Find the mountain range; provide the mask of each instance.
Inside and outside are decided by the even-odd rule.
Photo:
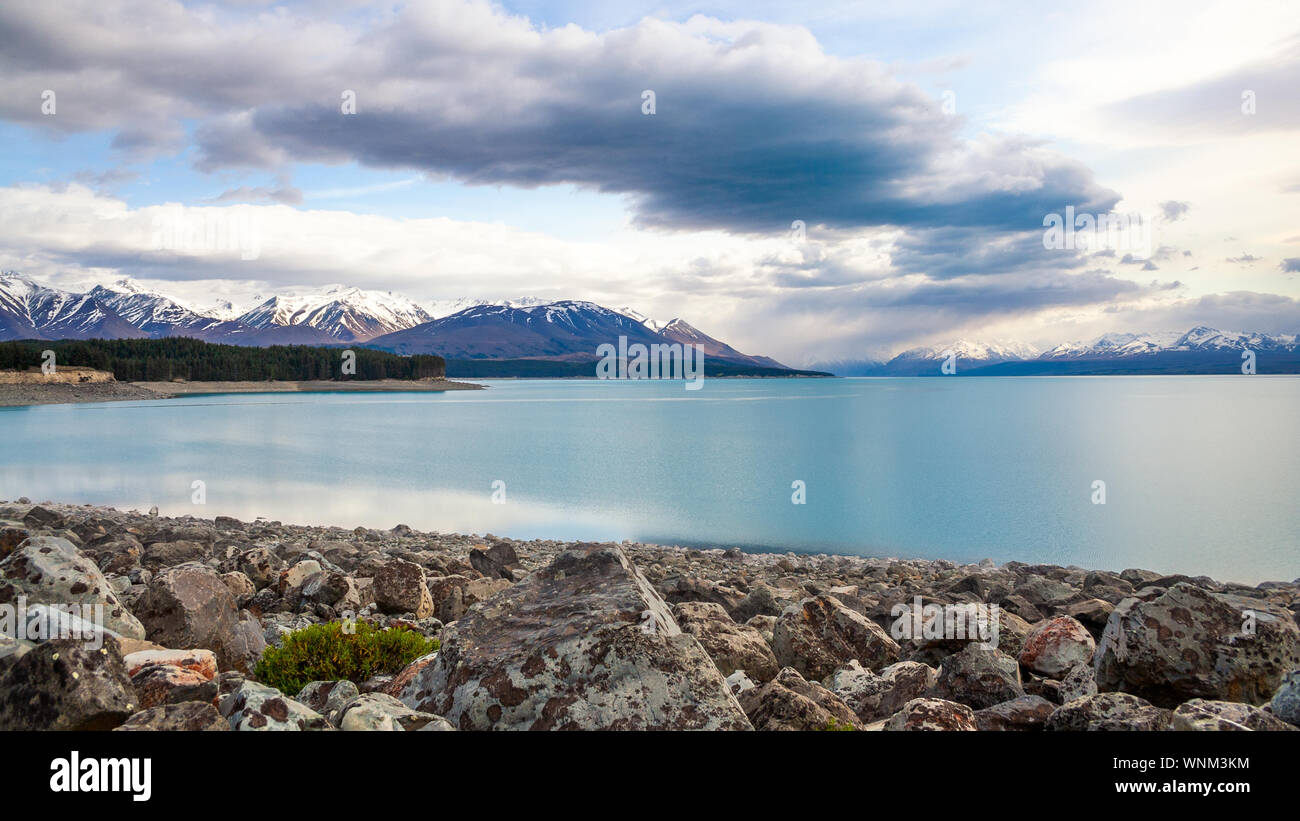
[[[340,345],[357,344],[402,354],[431,353],[458,360],[533,359],[576,362],[596,360],[596,348],[626,335],[629,344],[701,344],[706,358],[748,368],[791,370],[770,357],[747,355],[677,318],[661,323],[629,309],[613,310],[591,302],[566,300],[552,302],[534,298],[494,302],[466,298],[422,305],[398,294],[335,285],[316,293],[268,296],[249,310],[240,311],[227,301],[202,310],[124,279],[78,294],[40,284],[13,271],[0,272],[0,341],[19,339],[93,339],[191,337],[210,342],[250,346],[282,344]]]
[[[597,347],[625,335],[629,344],[700,344],[708,360],[763,373],[770,370],[798,373],[770,357],[745,354],[678,318],[662,323],[629,308],[611,309],[588,301],[527,299],[500,301],[458,299],[422,304],[394,293],[339,286],[304,294],[275,294],[257,298],[253,308],[242,310],[225,301],[199,309],[125,279],[77,293],[42,285],[13,271],[0,272],[0,340],[191,337],[211,342],[251,346],[280,344],[361,345],[402,354],[433,353],[458,362],[540,360],[572,366],[594,360]],[[1018,341],[974,342],[965,340],[907,350],[887,360],[841,360],[810,364],[808,370],[846,376],[940,376],[942,363],[955,353],[958,375],[1018,375],[1164,373],[1239,373],[1242,351],[1254,351],[1260,373],[1300,373],[1300,342],[1297,335],[1226,331],[1199,325],[1185,332],[1109,333],[1088,342],[1063,343],[1044,351]],[[529,374],[551,373],[529,368]]]
[[[888,360],[845,360],[812,364],[808,367],[845,376],[942,376],[942,364],[954,353],[957,375],[1092,375],[1154,373],[1240,373],[1245,350],[1255,352],[1258,373],[1300,373],[1300,336],[1226,331],[1199,325],[1185,332],[1109,333],[1088,342],[1069,342],[1044,351],[1024,343],[1009,341],[983,343],[961,340],[948,344],[909,349]]]

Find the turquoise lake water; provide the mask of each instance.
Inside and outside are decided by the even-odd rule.
[[[531,538],[616,540],[789,551],[1047,562],[1117,570],[1134,566],[1252,583],[1300,576],[1300,378],[1261,376],[780,380],[706,380],[702,390],[686,391],[682,382],[486,381],[490,390],[428,394],[284,394],[193,396],[170,400],[0,409],[0,498],[99,503],[182,514],[388,528],[400,522],[419,529]],[[792,504],[795,481],[805,483],[806,504]],[[193,503],[195,481],[204,482],[206,504]],[[1105,482],[1105,504],[1094,504],[1096,481]]]

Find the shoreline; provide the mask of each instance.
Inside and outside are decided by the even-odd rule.
[[[96,599],[108,605],[108,626],[125,636],[104,646],[121,655],[123,706],[107,719],[94,691],[97,729],[124,723],[139,729],[414,729],[1152,730],[1300,729],[1300,592],[1300,581],[1245,585],[1131,568],[1116,572],[1050,565],[745,552],[737,548],[696,549],[636,543],[590,543],[417,531],[400,524],[385,530],[159,514],[21,499],[0,502],[0,586],[50,607]],[[258,680],[257,660],[296,630],[352,618],[418,632],[442,649],[362,680],[315,681],[298,691],[277,691]],[[79,645],[66,639],[0,639],[0,685],[25,694],[0,704],[0,728],[80,729],[76,702],[40,714],[28,705],[79,698],[42,678],[43,654],[62,653],[75,665]],[[626,670],[612,679],[603,660],[610,652]],[[347,698],[324,698],[346,683]],[[254,705],[284,702],[270,713]]]
[[[198,395],[232,394],[333,392],[379,393],[398,392],[437,392],[487,389],[484,385],[445,379],[427,380],[384,380],[333,381],[329,380],[298,381],[164,382],[102,382],[41,384],[37,383],[0,385],[0,407],[22,407],[56,404],[72,404],[123,401],[144,401]]]

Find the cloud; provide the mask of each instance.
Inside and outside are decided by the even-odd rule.
[[[216,9],[191,9],[163,0],[126,0],[72,9],[21,0],[0,7],[0,40],[24,44],[0,57],[0,117],[62,131],[114,130],[114,147],[132,154],[179,150],[184,122],[193,121],[199,169],[278,168],[294,162],[347,163],[444,175],[469,184],[531,187],[564,183],[627,197],[638,225],[660,229],[758,234],[784,231],[793,218],[832,228],[962,225],[1021,231],[1068,204],[1092,212],[1108,212],[1119,196],[1097,183],[1088,168],[1022,137],[961,137],[962,119],[945,115],[936,100],[871,60],[830,57],[803,27],[696,17],[682,23],[647,18],[633,26],[597,33],[575,27],[541,28],[481,1],[443,0],[354,15],[346,25],[300,17],[291,6],[253,16]],[[28,98],[51,85],[65,90],[58,117],[42,119]],[[341,112],[343,91],[355,92],[356,114]],[[641,113],[644,90],[657,95],[654,115]]]
[[[1300,257],[1285,258],[1279,265],[1279,269],[1285,272],[1300,272]]]
[[[1260,258],[1248,253],[1244,253],[1237,257],[1226,258],[1225,262],[1240,264],[1250,264],[1261,260]]]
[[[1186,202],[1179,202],[1170,200],[1159,204],[1164,219],[1168,222],[1173,222],[1178,220],[1186,214],[1190,208],[1190,204]]]

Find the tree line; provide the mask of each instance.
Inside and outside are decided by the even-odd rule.
[[[45,350],[54,350],[56,366],[93,368],[112,372],[118,381],[211,381],[428,379],[445,377],[445,360],[435,355],[404,356],[366,348],[338,348],[298,345],[261,347],[247,347],[209,343],[197,339],[173,337],[161,339],[87,340],[25,340],[0,343],[0,369],[26,369],[41,366]]]

